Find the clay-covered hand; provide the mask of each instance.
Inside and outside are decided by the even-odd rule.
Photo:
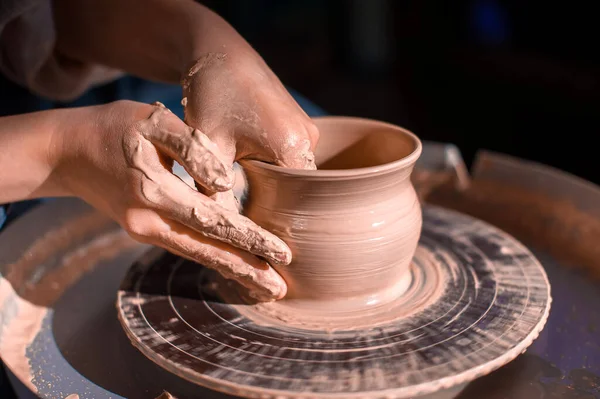
[[[241,159],[255,159],[290,168],[303,169],[316,169],[313,152],[318,139],[318,130],[312,121],[296,102],[259,55],[249,48],[244,48],[226,53],[206,53],[194,62],[182,79],[185,115],[185,122],[203,132],[218,146],[225,157],[225,162],[228,166]]]
[[[137,240],[159,246],[218,271],[227,278],[234,279],[249,289],[254,297],[260,300],[282,299],[286,292],[285,282],[265,260],[274,264],[288,264],[291,260],[290,250],[283,241],[255,224],[235,211],[226,208],[190,187],[172,173],[173,160],[179,162],[199,185],[211,192],[229,191],[233,184],[233,174],[230,163],[226,161],[217,146],[201,131],[188,126],[161,104],[150,105],[126,101],[121,101],[102,106],[83,108],[65,124],[62,139],[63,154],[60,164],[60,180],[66,191],[78,196],[105,212],[119,223]]]

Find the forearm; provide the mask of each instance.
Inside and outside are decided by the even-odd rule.
[[[236,52],[253,51],[247,43],[227,22],[207,8],[191,0],[56,0],[54,9],[59,51],[74,59],[107,65],[147,79],[177,83],[192,61],[206,53],[215,52]]]
[[[6,203],[28,199],[44,197],[66,195],[56,184],[53,172],[59,145],[56,139],[56,133],[58,129],[58,121],[67,117],[66,110],[40,112],[0,118],[0,203]]]

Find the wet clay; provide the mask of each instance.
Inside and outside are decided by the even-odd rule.
[[[240,58],[229,52],[207,52],[194,61],[182,78],[183,96],[182,102],[186,124],[198,129],[208,136],[220,149],[228,166],[241,159],[256,159],[289,168],[308,169],[316,169],[313,151],[318,138],[318,132],[311,120],[295,101],[260,57],[249,63],[246,57]],[[216,192],[205,187],[199,187],[200,191],[232,210],[237,210],[236,199],[231,191]]]
[[[233,171],[222,162],[219,148],[197,129],[188,128],[184,131],[176,131],[171,121],[172,113],[158,102],[154,111],[147,119],[138,123],[137,129],[141,135],[133,135],[131,140],[124,142],[124,150],[129,166],[141,172],[139,195],[147,206],[180,225],[165,223],[170,227],[150,234],[159,238],[152,243],[160,245],[180,255],[217,270],[227,278],[235,279],[251,291],[252,296],[261,300],[270,300],[282,298],[286,292],[285,282],[261,257],[272,263],[289,263],[291,255],[285,243],[275,236],[243,217],[237,212],[200,194],[171,174],[153,164],[155,150],[146,140],[151,142],[179,162],[196,181],[211,189],[228,190],[233,187]]]
[[[436,303],[448,287],[447,275],[440,268],[438,256],[444,256],[420,245],[415,252],[414,260],[409,269],[392,289],[366,300],[360,296],[357,300],[343,299],[328,301],[324,307],[321,300],[307,299],[286,299],[275,302],[265,302],[252,305],[233,305],[239,313],[259,325],[277,328],[296,328],[331,332],[338,331],[352,331],[375,328],[409,317]],[[243,293],[236,289],[236,285],[228,281],[221,281],[214,287],[203,287],[207,290],[233,304],[250,302],[249,298],[244,298]],[[460,266],[451,257],[446,259],[452,275],[458,273]]]
[[[390,302],[399,296],[420,235],[422,220],[421,207],[409,177],[421,151],[421,143],[413,134],[393,125],[357,118],[327,117],[314,119],[320,131],[320,140],[315,153],[318,170],[290,170],[255,161],[242,161],[248,182],[248,196],[244,208],[245,215],[255,222],[284,240],[292,250],[293,258],[291,264],[274,266],[288,284],[288,294],[281,303],[296,304],[288,313],[297,313],[309,309],[334,309],[338,311],[351,311]]]
[[[199,128],[218,145],[229,165],[239,159],[259,159],[288,168],[301,169],[315,169],[315,157],[312,151],[318,135],[309,118],[296,103],[271,72],[262,69],[262,62],[247,64],[223,52],[205,54],[192,64],[182,78],[183,95],[182,104],[184,106],[185,120],[188,125]],[[281,96],[279,104],[275,100],[273,113],[264,113],[269,108],[261,97],[266,94],[251,84],[270,85],[276,83],[275,91],[269,95],[269,100],[274,100],[274,96]],[[213,84],[221,80],[230,83],[226,86],[219,88],[218,92],[212,92]]]
[[[298,310],[300,306],[309,306],[310,299],[289,299],[253,306],[221,296],[226,289],[219,280],[215,286],[215,273],[169,254],[158,252],[135,263],[124,279],[118,294],[119,319],[133,344],[150,359],[171,372],[196,383],[227,393],[245,397],[322,399],[345,398],[408,398],[455,386],[491,372],[524,351],[539,334],[549,314],[550,289],[544,269],[526,247],[494,227],[461,214],[441,208],[424,207],[422,232],[409,274],[404,294],[392,302],[373,308],[345,312],[325,307]]]

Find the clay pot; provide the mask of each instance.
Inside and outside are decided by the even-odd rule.
[[[366,306],[380,304],[396,297],[399,293],[419,239],[422,222],[421,206],[409,177],[422,149],[421,141],[413,134],[397,126],[371,120],[345,117],[323,117],[314,119],[320,131],[320,140],[315,153],[318,170],[311,171],[287,169],[256,161],[246,161],[242,163],[248,182],[248,192],[243,212],[251,219],[284,240],[292,249],[293,261],[289,266],[275,268],[289,284],[286,299],[301,299],[323,301],[341,301],[347,306]]]

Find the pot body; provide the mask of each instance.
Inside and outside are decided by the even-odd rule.
[[[316,120],[321,136],[322,151],[317,147],[317,164],[336,166],[344,169],[320,169],[316,171],[291,171],[255,162],[243,164],[249,187],[244,212],[250,219],[283,239],[291,247],[293,258],[291,265],[275,267],[289,285],[286,298],[334,301],[358,299],[359,303],[372,304],[379,303],[391,296],[407,272],[419,239],[422,221],[421,207],[410,178],[415,163],[420,153],[421,145],[415,136],[401,128],[379,122],[355,118],[329,117]],[[396,160],[385,164],[356,168],[351,168],[352,164],[363,165],[369,156],[362,153],[365,148],[380,153],[377,146],[386,146],[383,152],[396,154]],[[382,133],[397,135],[402,140],[384,140]],[[358,152],[351,150],[341,157],[336,156],[353,147],[358,148]],[[394,151],[392,145],[403,146]],[[359,130],[361,134],[350,134]]]

